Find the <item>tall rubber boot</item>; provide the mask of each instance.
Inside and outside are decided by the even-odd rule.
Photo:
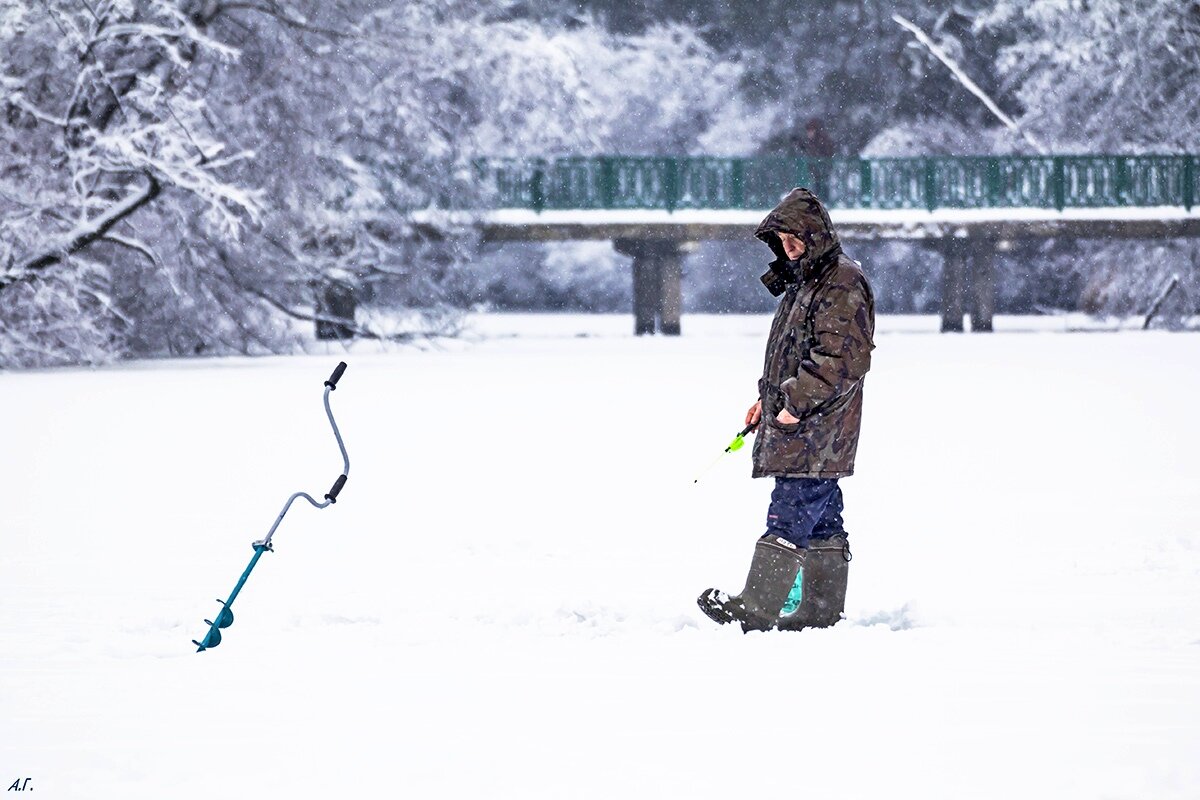
[[[760,538],[756,544],[745,587],[739,595],[731,596],[717,589],[707,589],[697,599],[700,610],[720,625],[736,621],[741,624],[743,632],[768,630],[775,626],[778,616],[801,570],[804,552],[782,537],[770,535]]]
[[[781,612],[777,625],[779,630],[795,630],[830,627],[840,620],[844,611],[848,579],[849,562],[852,558],[846,534],[840,533],[826,539],[812,540],[803,553],[803,567]]]

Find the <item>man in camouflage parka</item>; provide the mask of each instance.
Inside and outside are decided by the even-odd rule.
[[[718,623],[739,621],[744,631],[828,626],[837,622],[843,612],[850,551],[841,516],[842,496],[837,480],[853,474],[861,420],[863,381],[870,367],[874,328],[874,298],[861,266],[843,254],[826,209],[811,191],[800,187],[791,191],[759,226],[754,235],[766,243],[777,257],[762,279],[774,295],[783,295],[771,326],[758,400],[747,413],[746,424],[758,424],[753,453],[753,476],[776,478],[765,534],[757,542],[745,589],[737,596],[709,588],[697,599],[701,609]]]

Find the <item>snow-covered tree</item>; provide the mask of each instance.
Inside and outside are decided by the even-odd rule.
[[[229,179],[233,166],[251,154],[228,146],[203,120],[204,87],[195,74],[200,65],[232,60],[236,50],[210,36],[207,29],[218,12],[215,4],[164,0],[85,2],[58,0],[29,4],[5,1],[0,3],[0,334],[0,363],[41,363],[68,360],[94,361],[121,350],[123,336],[136,326],[137,310],[116,300],[131,276],[151,270],[170,283],[175,271],[161,259],[153,240],[162,227],[192,218],[205,236],[233,237],[260,212],[257,195]]]
[[[982,27],[1012,29],[1015,42],[1001,51],[997,64],[1006,81],[1013,85],[1024,109],[1023,121],[1059,151],[1119,153],[1154,152],[1195,152],[1200,146],[1200,12],[1195,3],[1175,0],[998,0],[980,23]]]
[[[516,4],[434,0],[380,5],[369,0],[104,0],[50,0],[36,5],[0,0],[0,364],[95,362],[111,357],[277,351],[296,346],[313,320],[340,334],[387,337],[444,331],[456,308],[473,298],[477,277],[465,268],[476,243],[453,209],[473,207],[484,188],[472,165],[483,156],[606,152],[678,152],[743,140],[749,131],[737,100],[738,66],[725,63],[691,28],[669,24],[632,38],[614,36],[588,18],[529,19]],[[356,304],[386,305],[403,323],[381,325],[380,316],[355,318]]]
[[[1024,3],[997,0],[980,25],[1013,30],[1014,43],[1001,51],[998,61],[1001,75],[1012,85],[1023,107],[1021,122],[1059,152],[1135,154],[1140,153],[1195,153],[1200,151],[1200,7],[1195,3],[1169,0],[1033,0]],[[1090,312],[1110,314],[1144,314],[1169,279],[1179,274],[1184,296],[1200,298],[1200,248],[1191,240],[1103,243],[1091,249],[1085,258],[1053,266],[1079,273],[1083,289],[1082,304]]]

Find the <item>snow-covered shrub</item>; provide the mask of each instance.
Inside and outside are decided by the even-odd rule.
[[[1011,153],[1019,144],[1014,136],[1005,129],[981,129],[976,126],[968,126],[949,116],[926,118],[898,123],[881,131],[864,146],[861,155],[865,157],[908,157],[946,155],[950,156],[967,155],[987,155]]]
[[[507,310],[616,312],[629,310],[632,300],[632,287],[629,259],[617,253],[609,241],[551,243],[546,245],[514,244],[486,251],[480,258],[478,266],[479,286],[477,301],[487,307]]]
[[[680,154],[698,152],[750,152],[766,132],[763,116],[748,114],[739,92],[744,69],[715,51],[693,28],[677,24],[658,25],[637,36],[623,37],[610,33],[590,20],[568,28],[550,31],[528,21],[465,28],[458,32],[481,54],[480,85],[476,89],[487,94],[487,101],[479,103],[480,124],[473,131],[472,146],[481,153],[499,155]]]

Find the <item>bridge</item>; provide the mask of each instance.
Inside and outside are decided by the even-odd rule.
[[[828,204],[834,225],[843,241],[883,239],[921,240],[944,256],[941,314],[943,331],[964,331],[964,314],[971,313],[972,331],[991,331],[995,304],[994,255],[1021,239],[1052,237],[1149,239],[1200,236],[1200,214],[1193,208],[1200,195],[1200,157],[1189,155],[1080,155],[814,159],[774,155],[745,158],[685,157],[568,157],[549,159],[489,159],[475,163],[476,170],[487,191],[488,207],[476,210],[475,219],[486,242],[610,239],[618,251],[633,258],[635,333],[680,333],[682,258],[700,240],[743,240],[792,186],[809,186]]]

